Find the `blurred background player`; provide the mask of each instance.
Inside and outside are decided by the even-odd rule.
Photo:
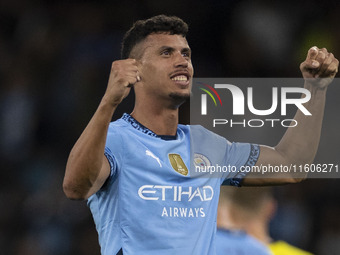
[[[272,189],[268,187],[247,187],[237,188],[222,186],[221,191],[218,209],[217,224],[217,254],[224,254],[220,253],[225,245],[229,246],[230,251],[238,249],[246,250],[249,246],[258,247],[262,245],[269,247],[271,254],[278,255],[312,255],[310,253],[294,246],[293,246],[282,240],[274,241],[270,235],[270,227],[269,225],[274,216],[276,211],[277,203],[272,193]],[[240,247],[238,245],[228,245],[232,238],[230,234],[226,235],[228,231],[231,233],[236,232],[243,233],[244,245]],[[262,254],[260,253],[250,252],[244,254]],[[250,237],[254,237],[255,241],[250,239]],[[255,244],[256,240],[261,244]],[[235,235],[234,235],[233,239],[236,240]],[[241,239],[240,234],[238,239]]]
[[[239,226],[234,227],[228,219],[228,217],[224,218],[225,214],[229,214],[223,203],[219,210],[219,217],[216,236],[216,254],[219,255],[227,254],[230,255],[248,254],[257,255],[270,255],[272,254],[269,249],[266,245],[249,234],[243,229],[238,227]]]

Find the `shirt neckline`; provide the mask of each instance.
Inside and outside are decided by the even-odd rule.
[[[142,132],[150,136],[159,138],[163,140],[175,140],[177,139],[177,135],[172,136],[170,135],[158,135],[154,133],[154,132],[143,125],[134,118],[129,114],[128,113],[124,113],[122,117],[122,119],[128,123],[134,128],[137,130]]]

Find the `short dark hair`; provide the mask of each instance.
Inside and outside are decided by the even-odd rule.
[[[155,33],[160,33],[165,32],[171,34],[171,35],[176,34],[181,35],[185,38],[188,31],[188,26],[183,20],[178,17],[174,16],[158,15],[145,20],[140,20],[136,21],[130,29],[126,33],[123,39],[121,51],[121,55],[122,59],[128,59],[132,50],[135,45],[143,40],[149,35]]]

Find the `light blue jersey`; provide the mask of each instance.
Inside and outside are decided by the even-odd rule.
[[[218,175],[212,175],[206,171],[207,167],[218,166],[235,166],[238,170],[242,165],[254,165],[259,155],[259,146],[242,143],[232,143],[200,126],[190,126],[178,125],[176,137],[160,137],[139,123],[128,114],[124,114],[122,118],[110,124],[108,132],[105,154],[111,164],[111,172],[110,176],[102,188],[88,199],[88,204],[91,210],[99,236],[99,241],[102,255],[115,255],[122,247],[124,255],[147,254],[167,255],[180,254],[215,254],[216,216],[220,186],[223,182],[233,185],[238,185],[246,173],[238,171],[222,172]]]
[[[234,231],[222,229],[217,229],[216,238],[215,243],[216,241],[216,255],[271,255],[270,249],[256,239],[249,235],[243,231]]]

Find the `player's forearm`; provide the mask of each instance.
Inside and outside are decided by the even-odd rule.
[[[282,154],[285,160],[290,164],[303,164],[310,163],[313,161],[316,154],[320,138],[322,122],[323,118],[327,87],[332,81],[338,70],[339,61],[335,58],[333,54],[328,52],[325,48],[320,49],[315,46],[310,48],[305,61],[300,64],[300,69],[305,80],[305,88],[311,92],[311,99],[304,105],[313,116],[305,116],[299,109],[296,115],[295,119],[298,124],[296,127],[289,128],[283,138],[275,149]]]
[[[312,115],[308,116],[304,115],[299,109],[294,118],[298,124],[297,126],[288,128],[282,139],[274,149],[281,154],[289,164],[304,164],[313,162],[314,158],[316,154],[320,139],[326,96],[326,92],[327,88],[321,88],[305,81],[305,88],[311,92],[311,99],[307,103],[303,104]]]
[[[94,115],[72,149],[67,162],[63,186],[65,194],[72,199],[82,199],[86,198],[88,193],[96,181],[100,173],[103,162],[106,139],[109,124],[116,107],[109,103],[108,103],[103,99]]]
[[[304,86],[311,91],[311,100],[304,105],[312,115],[308,116],[304,115],[299,109],[294,118],[298,124],[297,126],[288,128],[278,145],[273,148],[265,146],[261,146],[260,157],[256,165],[259,167],[262,166],[285,166],[307,164],[313,162],[314,158],[316,154],[320,138],[321,130],[326,94],[326,88],[320,89],[322,88],[311,87],[309,83]],[[249,173],[241,185],[248,186],[278,185],[299,182],[303,180],[307,177],[307,173],[283,172],[272,172],[270,171],[265,174],[255,172]]]

